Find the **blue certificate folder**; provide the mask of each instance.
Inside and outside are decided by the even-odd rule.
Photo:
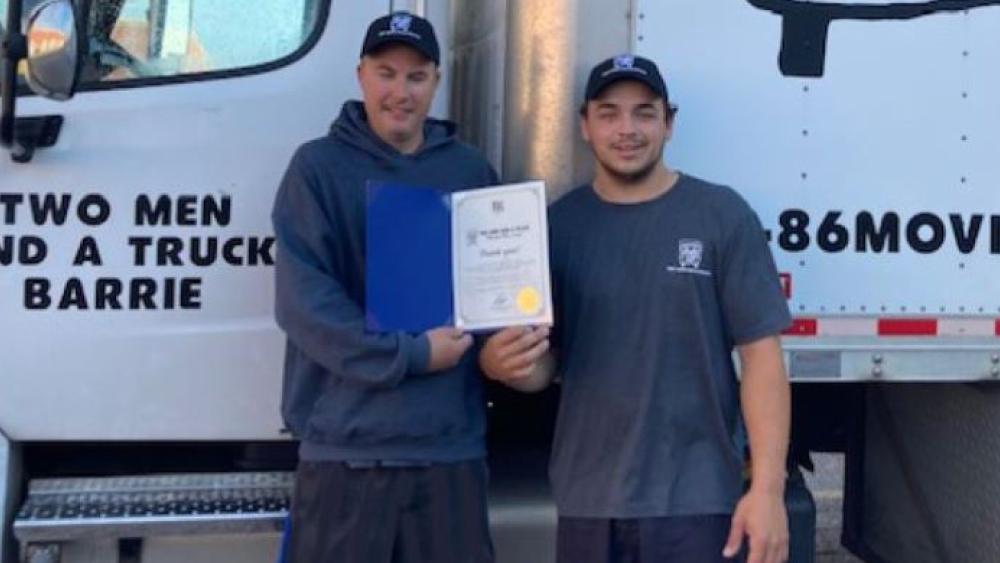
[[[367,187],[366,255],[366,329],[379,332],[402,331],[417,333],[433,328],[453,325],[451,218],[448,194],[437,189],[369,181]]]

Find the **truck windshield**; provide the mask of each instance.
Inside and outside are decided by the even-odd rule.
[[[307,40],[316,24],[316,0],[271,0],[248,9],[245,0],[99,0],[92,2],[88,22],[90,45],[90,62],[85,68],[84,81],[109,81],[230,70],[271,62],[291,54]]]
[[[291,55],[309,39],[318,24],[318,6],[326,0],[273,0],[257,3],[249,10],[246,0],[92,0],[85,2],[77,0],[78,7],[89,4],[89,13],[84,14],[88,52],[83,61],[80,86],[84,89],[91,84],[234,70],[269,63]],[[24,0],[24,18],[43,0]],[[0,13],[5,14],[8,0],[0,0]]]

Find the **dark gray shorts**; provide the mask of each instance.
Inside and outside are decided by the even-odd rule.
[[[557,563],[731,563],[744,560],[742,555],[734,559],[724,559],[722,553],[730,529],[731,515],[700,515],[631,519],[576,518],[560,517],[558,522],[557,541]]]
[[[487,470],[483,460],[407,467],[381,466],[354,468],[340,462],[299,462],[288,533],[287,563],[493,563],[493,555],[486,510]]]

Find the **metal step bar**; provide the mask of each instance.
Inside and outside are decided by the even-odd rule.
[[[41,479],[30,481],[27,498],[15,518],[13,528],[15,537],[21,544],[71,541],[86,538],[138,538],[151,536],[270,532],[281,531],[290,501],[294,477],[293,472],[256,472],[252,473],[219,473],[100,478]]]

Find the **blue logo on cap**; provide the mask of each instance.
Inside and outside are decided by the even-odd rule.
[[[622,54],[614,57],[613,61],[613,65],[614,69],[619,70],[629,70],[634,67],[635,59],[633,55],[627,54]]]
[[[409,32],[412,21],[412,16],[408,14],[396,14],[398,15],[393,15],[390,21],[390,29],[392,32],[401,33]]]
[[[629,73],[647,75],[647,71],[641,67],[634,66],[636,62],[634,54],[621,54],[612,58],[612,63],[611,68],[606,69],[601,73],[601,77],[605,77],[609,75],[621,73]]]

